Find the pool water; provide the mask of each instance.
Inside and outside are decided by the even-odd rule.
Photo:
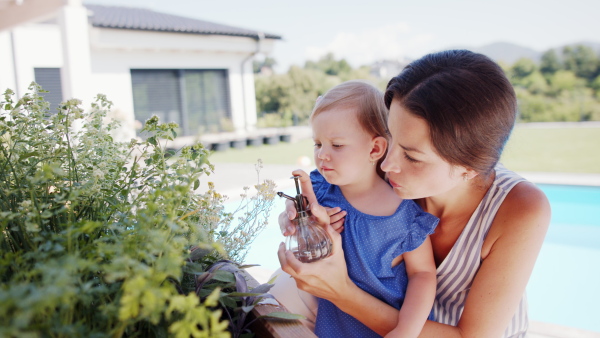
[[[600,332],[600,321],[597,317],[597,304],[600,305],[600,268],[596,267],[600,261],[600,187],[549,185],[538,185],[546,194],[551,204],[552,210],[551,224],[528,285],[527,292],[530,319],[533,320]],[[268,226],[253,242],[245,261],[250,264],[258,264],[269,270],[275,270],[280,266],[276,254],[279,245],[284,239],[280,232],[277,220],[278,213],[285,208],[283,199],[275,199]],[[285,192],[294,195],[294,191]]]

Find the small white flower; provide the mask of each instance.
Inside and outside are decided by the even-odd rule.
[[[104,178],[104,172],[97,168],[93,170],[92,175],[95,178],[100,179]]]

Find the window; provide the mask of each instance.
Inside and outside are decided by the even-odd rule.
[[[41,86],[45,90],[49,92],[45,93],[41,93],[41,95],[46,101],[50,103],[50,112],[55,113],[59,105],[63,100],[62,90],[61,73],[60,68],[34,68],[34,72],[35,82]]]
[[[229,94],[226,70],[169,70],[131,69],[135,119],[144,122],[153,115],[157,115],[161,122],[177,122],[180,127],[179,135],[196,135],[200,133],[207,133],[223,131],[227,121],[231,116],[229,104]]]

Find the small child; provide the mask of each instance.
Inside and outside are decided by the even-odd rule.
[[[317,169],[309,175],[319,204],[326,207],[339,207],[346,212],[341,238],[349,276],[360,288],[392,306],[400,310],[397,327],[387,336],[400,337],[417,337],[430,314],[435,296],[436,278],[436,269],[429,237],[438,222],[437,218],[425,212],[412,200],[403,200],[395,194],[391,186],[387,183],[379,166],[386,153],[387,145],[387,112],[382,93],[376,88],[362,81],[348,81],[333,88],[317,101],[310,118],[315,145],[314,158]],[[337,308],[334,304],[324,299],[319,299],[315,330],[318,337],[379,337],[376,333],[360,322]],[[302,171],[294,171],[294,174],[307,175]]]

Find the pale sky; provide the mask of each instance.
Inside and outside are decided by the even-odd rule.
[[[589,41],[600,42],[600,0],[505,0],[501,1],[483,0],[414,0],[408,1],[360,0],[305,0],[299,1],[271,0],[83,0],[85,4],[98,4],[148,8],[157,11],[281,35],[284,39],[277,42],[271,55],[278,63],[277,72],[285,72],[291,64],[303,65],[306,60],[316,60],[327,52],[333,52],[337,58],[346,58],[354,67],[383,59],[417,58],[432,51],[456,47],[477,47],[496,42],[510,42],[540,51],[570,43]]]

